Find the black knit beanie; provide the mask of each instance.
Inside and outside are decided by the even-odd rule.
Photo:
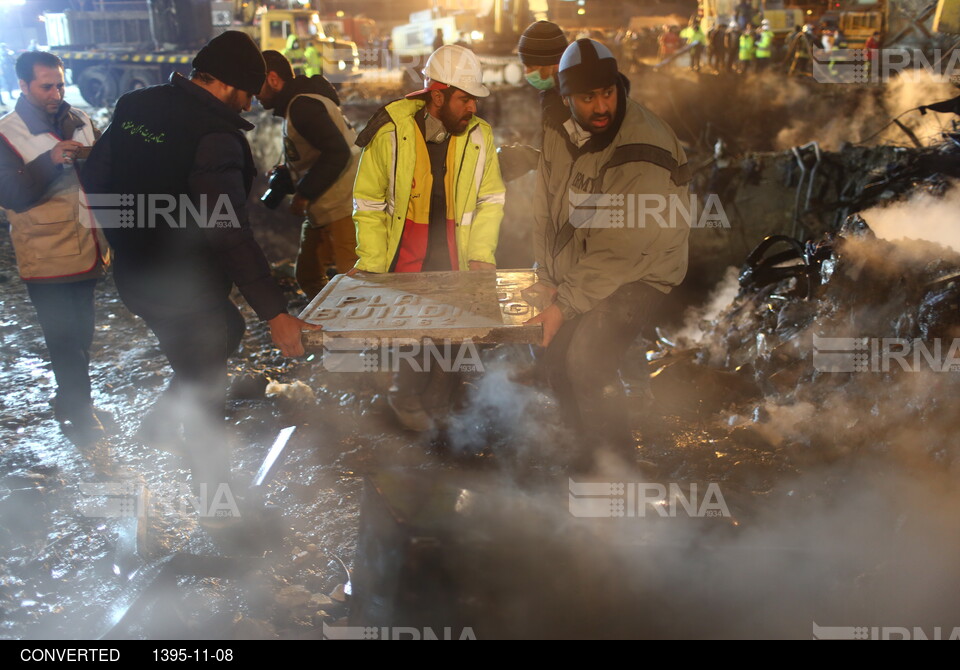
[[[260,92],[266,77],[266,66],[260,51],[252,39],[245,33],[238,31],[227,31],[210,40],[197,54],[191,63],[195,70],[209,74],[226,84],[255,95]]]
[[[585,93],[600,88],[611,86],[617,82],[618,74],[617,62],[609,49],[599,42],[586,38],[582,38],[569,45],[561,57],[558,74],[560,94],[564,96]]]
[[[521,35],[518,46],[518,52],[521,62],[527,66],[546,66],[558,64],[567,44],[566,38],[559,26],[551,22],[542,20],[531,24]]]

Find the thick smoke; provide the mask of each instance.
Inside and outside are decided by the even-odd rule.
[[[845,143],[865,143],[869,145],[913,145],[907,135],[895,125],[882,129],[890,120],[921,105],[948,99],[956,95],[957,91],[946,78],[921,70],[906,72],[884,84],[882,91],[858,88],[858,96],[839,104],[825,94],[822,104],[813,104],[812,113],[799,114],[777,134],[776,148],[782,150],[816,140],[823,149],[836,151]],[[899,121],[912,131],[924,143],[937,138],[947,125],[946,115],[931,113],[923,115],[915,111],[904,115]],[[781,97],[788,96],[787,106],[797,104],[803,99],[796,97],[797,84],[774,84]]]
[[[896,202],[884,207],[875,207],[861,214],[879,238],[894,241],[904,239],[920,239],[938,243],[960,253],[960,186],[954,184],[941,197],[925,191],[920,191],[907,201]]]
[[[677,342],[684,346],[692,346],[700,343],[704,335],[703,325],[714,321],[733,301],[739,291],[739,270],[731,266],[727,270],[723,278],[710,294],[705,304],[688,308],[684,316],[684,321],[683,325],[676,335]]]

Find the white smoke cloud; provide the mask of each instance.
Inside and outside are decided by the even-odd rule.
[[[683,325],[676,335],[676,341],[681,346],[695,346],[701,342],[705,334],[702,326],[713,322],[724,310],[730,306],[740,289],[738,268],[730,266],[726,271],[723,278],[713,290],[704,305],[689,307],[685,313]]]
[[[960,253],[960,185],[955,184],[940,197],[921,190],[910,199],[885,206],[875,207],[862,213],[863,217],[877,236],[882,239],[892,241],[907,239],[920,239],[938,243]]]
[[[784,150],[816,140],[823,149],[836,151],[846,142],[855,143],[864,142],[870,146],[912,144],[906,134],[895,125],[881,130],[893,118],[921,105],[953,98],[958,92],[947,79],[923,70],[917,70],[904,73],[886,83],[882,91],[864,88],[856,98],[837,100],[828,96],[829,88],[825,89],[823,103],[815,106],[804,114],[800,114],[778,133],[775,145],[778,149]],[[913,112],[900,117],[901,123],[912,130],[921,142],[927,143],[937,138],[947,124],[947,115]],[[779,87],[788,94],[798,88],[796,84]],[[801,89],[807,96],[816,95],[815,90]],[[802,99],[794,97],[792,105],[801,103]]]

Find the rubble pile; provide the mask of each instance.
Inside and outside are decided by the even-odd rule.
[[[960,454],[950,438],[958,423],[955,412],[944,405],[960,391],[960,349],[953,345],[960,331],[960,254],[937,243],[920,240],[889,241],[878,239],[864,219],[852,215],[837,233],[827,233],[818,241],[804,244],[785,236],[771,236],[749,257],[739,276],[740,290],[733,302],[716,318],[700,325],[703,337],[684,350],[661,338],[658,351],[650,354],[654,368],[652,390],[659,401],[664,394],[675,404],[678,386],[692,381],[697,393],[686,399],[687,408],[701,415],[727,407],[738,413],[725,416],[728,427],[743,428],[742,413],[754,418],[740,435],[753,442],[785,443],[834,458],[853,452],[897,455],[956,467]]]

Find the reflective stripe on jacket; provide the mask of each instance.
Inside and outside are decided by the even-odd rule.
[[[756,59],[769,59],[772,55],[772,49],[774,37],[773,32],[769,30],[765,30],[760,33],[760,37],[756,44]]]
[[[422,184],[414,185],[413,175],[416,162],[415,142],[418,132],[415,115],[425,104],[422,100],[402,99],[387,105],[383,111],[390,117],[363,147],[354,192],[354,219],[357,229],[358,270],[373,272],[388,272],[397,254],[411,197],[415,195],[425,198],[431,197]],[[491,128],[488,123],[474,115],[464,134],[452,136],[456,174],[453,186],[454,218],[459,268],[466,271],[469,260],[494,264],[505,194]]]

